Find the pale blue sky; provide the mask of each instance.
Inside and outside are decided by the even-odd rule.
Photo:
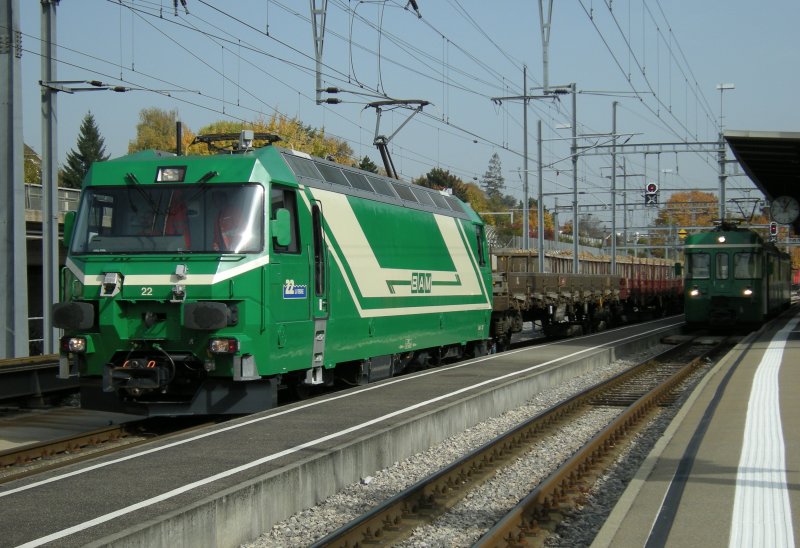
[[[508,193],[522,196],[522,105],[511,100],[495,106],[489,98],[522,94],[522,64],[527,64],[529,89],[542,84],[542,58],[537,1],[418,0],[420,19],[400,1],[329,0],[324,56],[324,83],[357,93],[342,93],[343,105],[315,106],[314,56],[308,3],[304,0],[240,0],[236,2],[186,0],[189,16],[180,8],[176,18],[171,0],[63,0],[57,8],[58,80],[95,80],[138,88],[125,94],[102,91],[58,95],[58,144],[60,161],[75,144],[82,117],[91,109],[112,157],[126,153],[142,108],[178,109],[181,120],[194,131],[215,120],[267,118],[277,111],[348,140],[356,154],[381,161],[372,144],[375,128],[375,110],[363,108],[370,93],[432,102],[392,139],[392,154],[403,178],[418,177],[438,165],[467,180],[483,175],[493,152],[500,154]],[[724,94],[724,127],[765,131],[800,131],[800,111],[795,103],[800,84],[800,51],[796,37],[800,2],[789,0],[758,2],[714,0],[563,0],[554,3],[550,49],[550,84],[578,83],[578,124],[581,133],[608,133],[611,128],[611,101],[619,101],[617,132],[634,134],[629,142],[650,143],[717,139],[720,103],[719,83],[734,83],[737,88]],[[572,185],[567,158],[569,129],[556,129],[570,120],[569,97],[559,105],[539,100],[528,108],[530,171],[536,168],[536,120],[543,119],[545,144],[545,193],[564,192]],[[711,156],[663,154],[659,157],[628,156],[628,171],[659,179],[663,189],[717,189],[716,162]],[[26,143],[41,151],[39,99],[40,59],[40,3],[22,0],[24,136]],[[588,203],[609,203],[608,157],[591,157],[580,161],[578,177]],[[390,135],[406,118],[405,112],[384,112],[380,131]],[[731,196],[747,195],[752,185],[746,178],[730,178]],[[645,176],[627,179],[630,186],[643,187]],[[534,172],[530,180],[532,195],[537,185]],[[618,96],[588,92],[624,92]],[[603,142],[599,137],[580,144]]]

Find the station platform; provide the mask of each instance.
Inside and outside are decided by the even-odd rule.
[[[794,531],[800,521],[800,404],[797,394],[800,381],[800,310],[794,305],[789,311],[745,338],[706,375],[633,479],[591,547],[686,547],[690,546],[771,547],[791,547],[795,545]]]

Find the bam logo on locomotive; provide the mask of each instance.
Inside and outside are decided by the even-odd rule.
[[[431,293],[432,289],[432,273],[417,272],[413,272],[411,278],[411,294]]]
[[[283,299],[305,299],[307,295],[306,296],[307,285],[296,285],[294,281],[295,280],[287,279],[283,286]]]

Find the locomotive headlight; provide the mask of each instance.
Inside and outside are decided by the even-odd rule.
[[[696,297],[700,295],[700,290],[695,286],[689,291],[689,295],[692,297]]]
[[[743,295],[748,297],[752,295],[753,293],[752,289],[750,287],[746,287],[743,291]]]
[[[86,338],[82,337],[63,337],[61,340],[61,350],[64,352],[85,353],[87,349],[87,343]]]
[[[156,182],[184,182],[187,166],[169,166],[167,167],[160,167],[157,169]]]
[[[217,354],[231,354],[236,353],[239,349],[239,344],[237,339],[233,338],[214,338],[209,340],[209,352]]]

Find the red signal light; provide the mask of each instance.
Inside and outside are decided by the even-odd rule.
[[[769,232],[770,236],[777,236],[778,234],[778,226],[776,222],[770,222],[769,227]]]
[[[658,186],[656,183],[650,182],[652,183],[647,183],[646,188],[646,192],[650,194],[655,194],[658,190]]]

